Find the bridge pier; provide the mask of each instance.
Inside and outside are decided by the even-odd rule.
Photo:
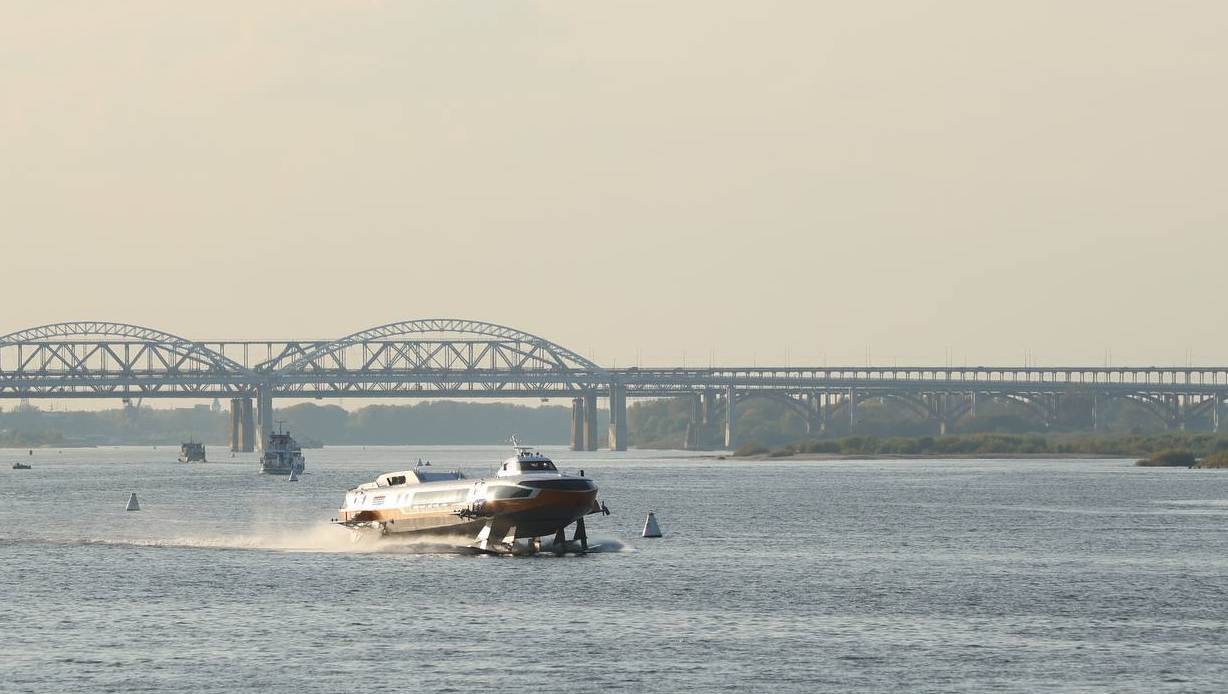
[[[596,394],[586,393],[572,399],[571,440],[571,451],[596,451],[598,447],[597,416],[597,399]],[[619,396],[624,405],[621,417],[621,428],[624,444],[626,439],[625,394]],[[611,408],[611,436],[614,436],[615,408]]]
[[[972,396],[954,393],[943,393],[938,395],[938,403],[939,435],[950,435],[955,433],[958,422],[965,411],[971,414],[974,410],[975,404],[974,393]]]
[[[690,403],[689,413],[683,446],[684,450],[700,450],[702,438],[702,405],[701,398],[696,395],[689,395],[688,399]]]
[[[241,449],[240,433],[241,423],[241,410],[240,399],[233,397],[230,401],[230,450],[238,453]]]
[[[1162,399],[1165,423],[1165,427],[1167,431],[1185,431],[1185,409],[1183,399],[1180,395],[1167,395]]]
[[[1211,410],[1211,421],[1212,431],[1217,434],[1220,430],[1222,394],[1220,393],[1214,393],[1212,397],[1214,399]]]
[[[711,389],[704,389],[701,394],[702,419],[703,429],[706,435],[712,432],[716,421],[718,402],[717,392]]]
[[[271,389],[267,387],[261,387],[257,389],[256,415],[258,438],[257,445],[259,451],[263,452],[267,448],[269,441],[269,436],[273,429],[273,410]]]
[[[576,451],[581,451],[585,450],[584,428],[585,424],[584,409],[584,402],[583,398],[577,397],[572,399],[571,440],[571,450]]]
[[[730,450],[735,450],[737,445],[736,428],[736,391],[734,385],[726,386],[725,393],[725,406],[726,404],[725,416],[724,447]]]
[[[823,405],[820,394],[816,391],[812,391],[805,396],[803,401],[806,406],[806,419],[805,423],[807,436],[812,436],[821,435],[823,432],[823,419],[822,415]]]
[[[598,432],[597,399],[596,394],[592,393],[585,393],[583,397],[584,403],[584,451],[596,451],[598,448]]]
[[[944,393],[929,393],[922,396],[928,412],[929,421],[933,423],[936,435],[945,436],[949,433],[951,428],[948,421],[949,397]]]
[[[251,397],[231,398],[231,452],[250,452],[254,451],[255,425]]]
[[[608,444],[611,451],[626,451],[628,447],[628,429],[627,424],[626,387],[618,382],[610,385],[610,418],[608,428]]]
[[[1062,398],[1059,393],[1045,393],[1040,395],[1042,406],[1043,425],[1048,429],[1056,425],[1060,422],[1061,405]]]

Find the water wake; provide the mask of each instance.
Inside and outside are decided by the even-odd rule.
[[[128,547],[241,550],[320,553],[389,554],[471,554],[466,541],[460,538],[453,542],[432,538],[397,537],[379,536],[372,533],[358,533],[326,522],[298,529],[286,528],[231,535],[186,535],[163,537],[16,538],[0,538],[0,543],[30,543],[86,546],[90,545]],[[590,546],[589,553],[611,553],[629,551],[625,544],[615,539],[593,537]],[[543,553],[550,553],[551,545],[547,543],[543,545]]]

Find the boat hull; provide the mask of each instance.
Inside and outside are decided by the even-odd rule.
[[[261,465],[260,474],[280,475],[284,476],[290,474],[294,468],[292,466],[284,465],[278,465],[274,466],[268,465]],[[302,472],[302,467],[300,466],[298,471]]]

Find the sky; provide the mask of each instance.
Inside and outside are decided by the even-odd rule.
[[[539,334],[605,364],[1023,364],[1228,363],[1224,259],[1228,254],[1228,2],[1173,0],[773,2],[290,1],[182,3],[8,1],[0,15],[0,333],[55,321],[97,319],[141,324],[196,339],[331,338],[388,322],[433,316],[482,319]]]

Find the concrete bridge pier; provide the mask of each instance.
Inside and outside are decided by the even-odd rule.
[[[230,399],[230,450],[238,453],[241,449],[241,406],[239,397]]]
[[[735,450],[737,445],[736,428],[736,391],[734,385],[726,386],[725,393],[725,417],[724,448],[731,450]]]
[[[718,407],[718,401],[717,392],[711,389],[704,389],[701,394],[702,422],[705,434],[706,435],[714,430],[716,420]]]
[[[608,444],[610,449],[616,451],[626,451],[628,446],[627,410],[626,405],[626,387],[618,382],[610,385],[610,418],[608,428]]]
[[[1213,396],[1213,403],[1211,409],[1211,421],[1212,431],[1217,434],[1220,430],[1221,409],[1223,394],[1219,393],[1215,393]]]
[[[963,416],[973,416],[975,409],[975,394],[965,394],[947,393],[945,397],[945,403],[943,413],[943,424],[944,434],[952,434],[956,432],[957,424]]]
[[[718,413],[718,396],[717,391],[710,389],[705,389],[692,399],[691,411],[686,434],[685,449],[690,450],[711,450],[716,444],[716,424]]]
[[[684,450],[703,450],[703,410],[702,399],[698,396],[692,395],[688,397],[690,404],[690,412],[685,433]]]
[[[951,399],[948,393],[933,393],[922,396],[929,414],[929,419],[935,427],[935,431],[938,436],[945,436],[953,432],[954,424],[950,415],[951,405]]]
[[[1060,420],[1062,396],[1058,393],[1049,393],[1040,395],[1043,423],[1046,428],[1050,428],[1058,424]]]
[[[571,440],[571,450],[576,451],[585,451],[584,426],[585,428],[584,401],[580,396],[572,399]]]
[[[814,402],[814,409],[815,425],[814,434],[820,436],[826,435],[829,431],[829,425],[830,411],[832,406],[829,394],[825,392],[817,392],[813,394]]]
[[[940,394],[936,396],[937,412],[937,435],[944,436],[953,433],[954,427],[949,413],[950,407],[950,397],[946,394]]]
[[[804,406],[805,412],[804,421],[807,436],[814,436],[820,433],[819,411],[821,410],[821,405],[819,401],[819,394],[816,392],[809,392],[800,397],[800,401]]]
[[[1186,427],[1186,409],[1184,399],[1181,395],[1168,395],[1163,400],[1163,410],[1165,414],[1165,423],[1167,431],[1184,431]]]
[[[257,444],[258,450],[263,452],[269,444],[269,436],[274,427],[272,397],[271,388],[261,387],[257,390],[256,415],[258,438]]]
[[[231,452],[251,452],[255,450],[254,444],[256,428],[253,413],[252,401],[249,397],[231,398]]]
[[[593,393],[585,393],[583,397],[584,405],[584,451],[596,451],[598,448],[598,428],[597,405],[597,396]]]
[[[1091,401],[1091,423],[1093,432],[1100,431],[1102,427],[1101,424],[1101,409],[1102,407],[1099,393],[1093,393]]]

